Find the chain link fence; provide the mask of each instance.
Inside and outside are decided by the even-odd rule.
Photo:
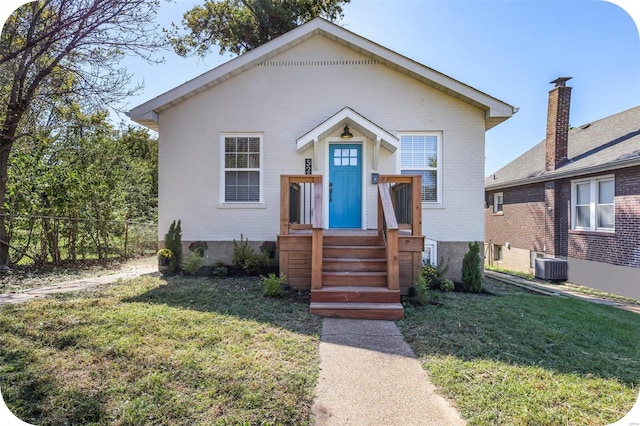
[[[0,244],[9,245],[10,263],[18,265],[33,264],[60,264],[64,262],[91,259],[104,259],[125,258],[152,254],[157,251],[157,222],[130,220],[106,220],[45,216],[27,216],[5,215],[6,224],[11,241],[0,241]]]

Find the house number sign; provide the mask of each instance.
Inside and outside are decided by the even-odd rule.
[[[305,175],[311,175],[312,173],[312,159],[310,158],[306,158],[305,161]]]

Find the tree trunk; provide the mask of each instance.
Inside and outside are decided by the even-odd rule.
[[[2,134],[0,145],[0,241],[3,241],[0,244],[0,266],[7,266],[9,263],[9,252],[10,236],[7,227],[7,213],[5,207],[5,203],[8,175],[8,166],[9,154],[12,146],[12,142],[8,142]]]

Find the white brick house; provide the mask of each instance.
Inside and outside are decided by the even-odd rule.
[[[428,250],[449,260],[451,278],[459,280],[461,260],[469,242],[484,240],[483,193],[485,131],[511,117],[517,111],[512,106],[327,21],[318,18],[132,109],[128,114],[133,120],[159,132],[159,237],[160,241],[173,220],[182,219],[183,241],[207,241],[209,248],[206,255],[208,262],[231,260],[231,242],[242,234],[255,243],[276,239],[281,229],[281,175],[302,175],[306,172],[323,176],[323,229],[350,227],[370,231],[378,228],[378,188],[374,181],[376,175],[420,174],[422,178],[422,230]],[[340,189],[334,187],[332,165],[359,165],[357,176],[344,197],[351,207],[333,211]],[[348,215],[354,216],[346,226],[340,220]],[[353,137],[341,138],[346,129]]]

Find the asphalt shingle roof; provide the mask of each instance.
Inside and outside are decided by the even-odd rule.
[[[640,162],[640,105],[627,110],[599,120],[569,130],[568,149],[568,157],[569,161],[554,171],[545,172],[545,140],[542,141],[513,161],[489,176],[485,180],[485,188],[525,184],[531,181],[550,180],[554,178],[569,174],[579,174],[583,169],[587,174],[592,167],[611,165],[612,169],[617,167],[622,162],[632,161],[637,158]]]

